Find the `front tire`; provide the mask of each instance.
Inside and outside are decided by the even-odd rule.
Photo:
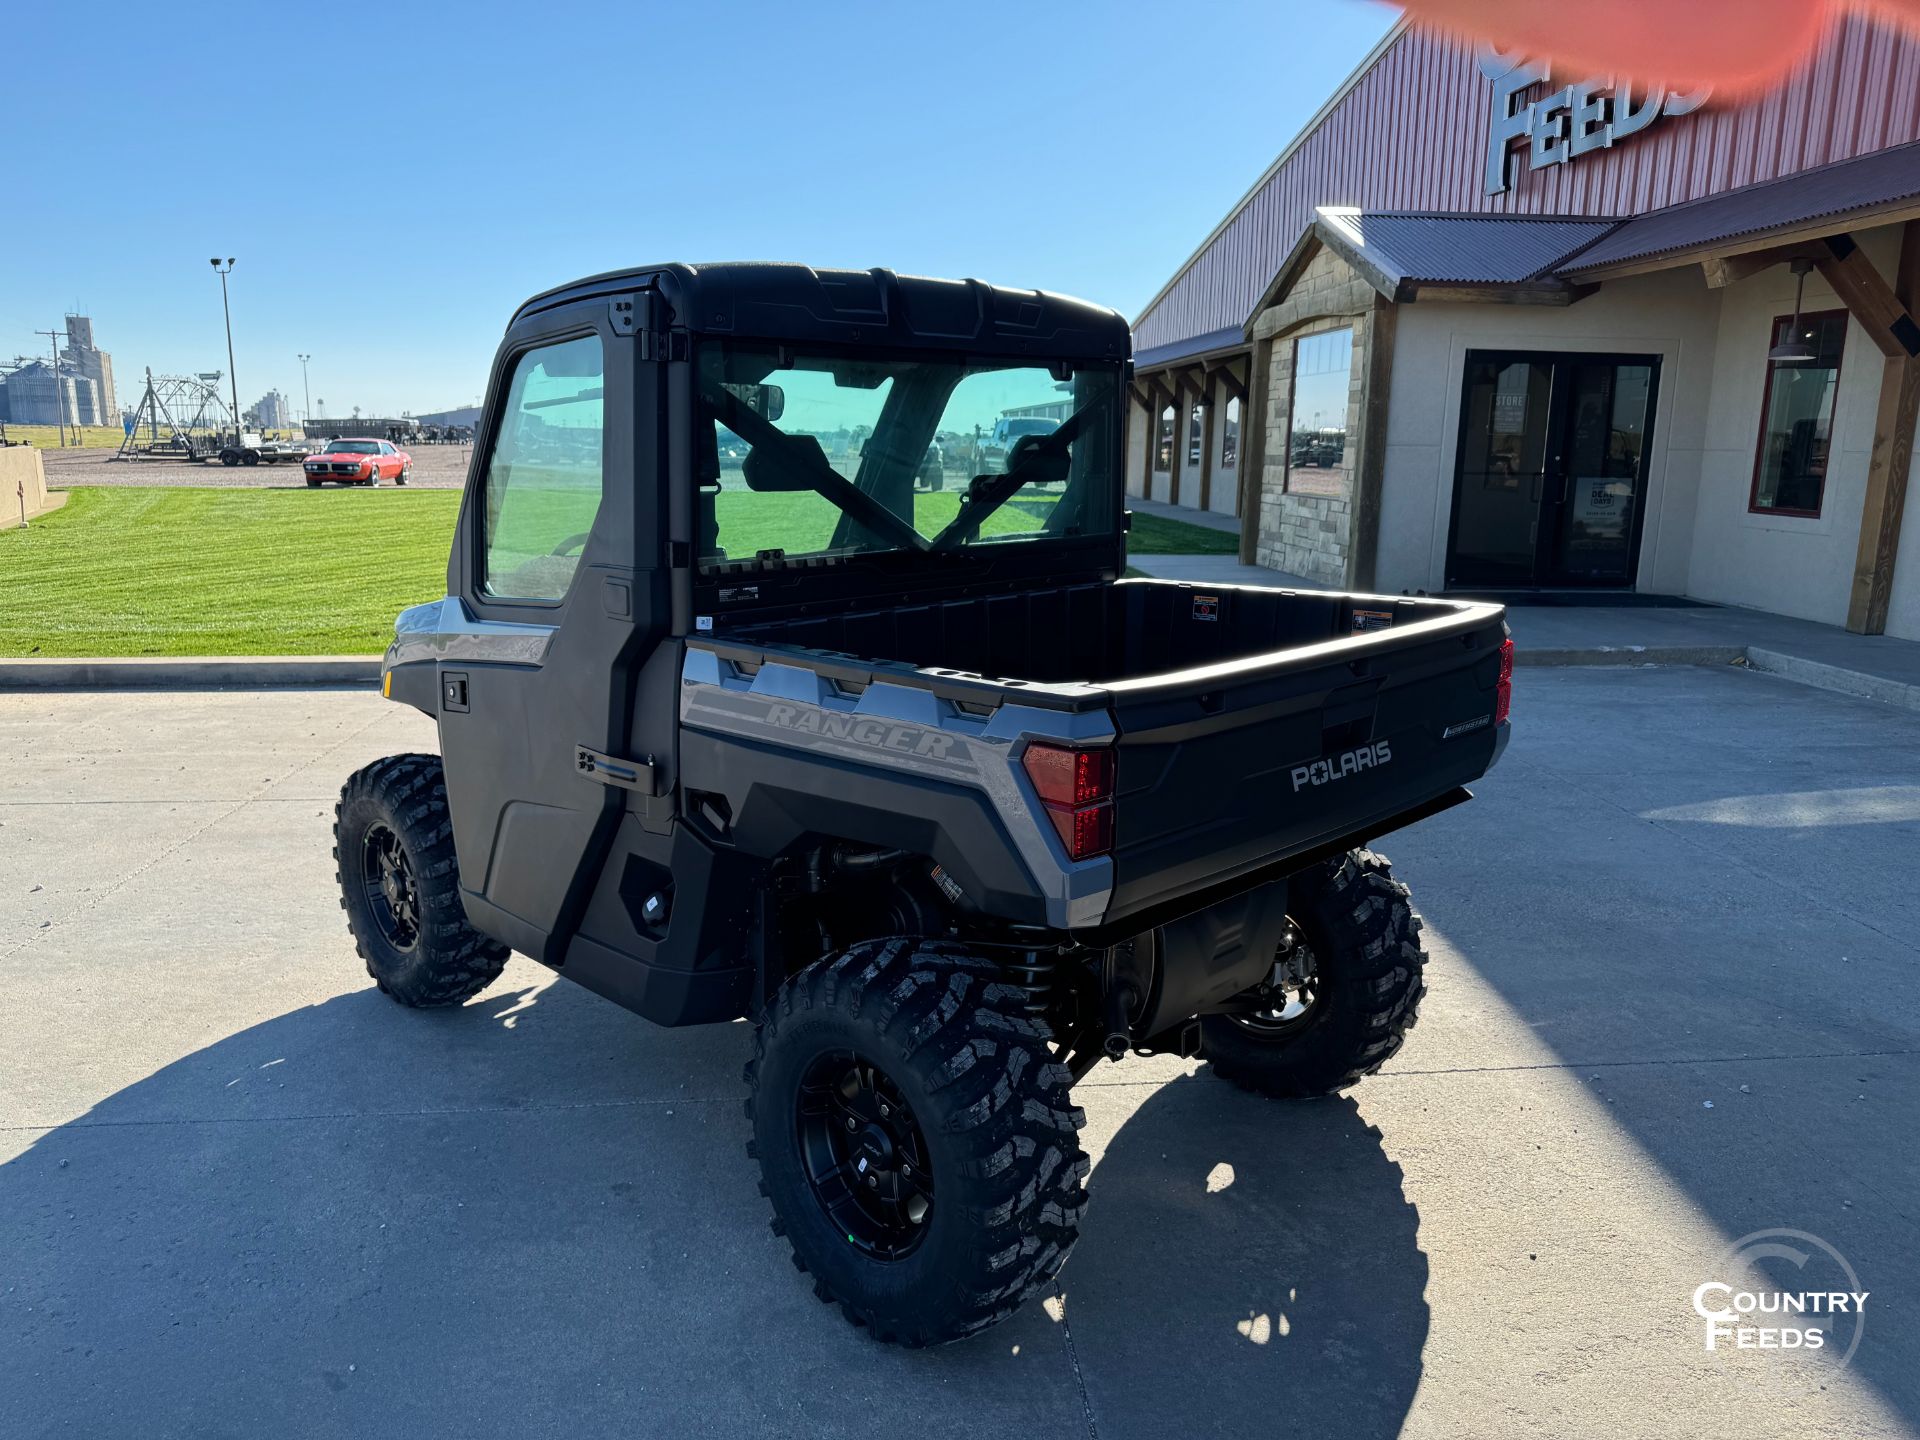
[[[1299,939],[1311,958],[1310,996],[1297,1015],[1279,1005],[1286,992],[1276,991],[1274,1007],[1256,1015],[1209,1015],[1201,1018],[1202,1052],[1216,1074],[1250,1090],[1276,1099],[1333,1095],[1374,1073],[1401,1048],[1423,998],[1426,955],[1419,942],[1420,923],[1406,886],[1393,879],[1388,861],[1369,850],[1355,850],[1324,865],[1297,915]]]
[[[814,1292],[881,1340],[916,1348],[964,1338],[1008,1316],[1024,1299],[1049,1287],[1077,1238],[1089,1165],[1076,1135],[1086,1118],[1069,1100],[1070,1073],[1051,1057],[1047,1024],[1025,1012],[1026,993],[1003,981],[996,966],[951,943],[898,938],[862,943],[787,980],[763,1015],[746,1070],[748,1115],[777,1234],[787,1236],[797,1267],[815,1276]]]
[[[378,988],[403,1005],[422,1008],[457,1005],[491,984],[501,973],[511,951],[469,926],[460,896],[457,863],[440,758],[431,755],[405,754],[382,758],[349,777],[336,808],[334,857],[342,901],[357,948]]]

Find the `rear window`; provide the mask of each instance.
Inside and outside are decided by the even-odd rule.
[[[699,544],[703,565],[878,551],[929,552],[1113,533],[1118,513],[1117,368],[946,356],[806,354],[714,341],[703,344],[700,365]]]

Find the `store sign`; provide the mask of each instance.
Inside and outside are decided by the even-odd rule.
[[[1652,126],[1660,117],[1682,115],[1701,108],[1711,93],[1708,86],[1685,92],[1671,92],[1657,84],[1636,85],[1625,78],[1594,77],[1561,86],[1530,100],[1522,97],[1531,87],[1553,85],[1550,62],[1482,47],[1478,67],[1493,82],[1483,187],[1488,195],[1509,189],[1509,151],[1523,142],[1530,169],[1539,170],[1567,163],[1597,150],[1604,150]]]

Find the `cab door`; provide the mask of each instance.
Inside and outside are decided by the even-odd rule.
[[[496,358],[449,569],[449,594],[439,667],[441,745],[464,899],[475,925],[539,960],[560,964],[619,821],[625,793],[582,765],[582,751],[615,758],[630,754],[634,676],[664,636],[669,613],[659,538],[661,363],[638,358],[651,298],[644,293],[574,302],[517,321]]]

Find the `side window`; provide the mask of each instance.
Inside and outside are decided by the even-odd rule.
[[[566,595],[601,502],[604,358],[599,336],[588,336],[528,351],[516,362],[484,480],[484,560],[481,587],[484,594],[499,598],[557,601]]]

